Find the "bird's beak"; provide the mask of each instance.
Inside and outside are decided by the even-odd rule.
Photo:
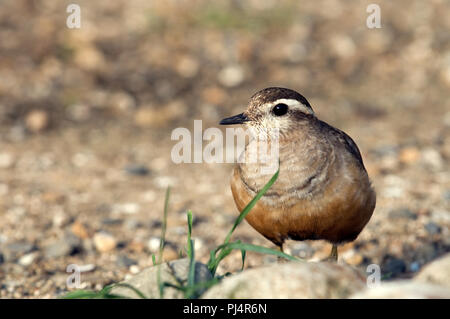
[[[226,118],[221,120],[219,124],[222,125],[242,124],[245,122],[249,121],[249,118],[243,113],[230,117]]]

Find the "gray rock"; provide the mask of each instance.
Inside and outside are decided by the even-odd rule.
[[[35,250],[36,248],[33,244],[26,242],[21,241],[17,242],[14,242],[6,245],[2,250],[4,261],[14,261],[21,257],[22,256]]]
[[[365,288],[365,276],[351,266],[324,262],[291,262],[284,264],[280,264],[264,267],[246,270],[238,274],[226,278],[219,284],[209,289],[201,298],[229,298],[233,299],[246,298],[254,299],[263,298],[298,298],[345,298]]]
[[[138,176],[145,176],[149,174],[150,172],[148,168],[142,165],[136,164],[132,164],[125,166],[124,170],[129,174],[131,175]]]
[[[387,256],[381,268],[381,269],[384,274],[390,274],[391,277],[395,277],[397,275],[405,272],[407,267],[405,262],[401,259],[391,256]]]
[[[55,258],[72,255],[78,252],[82,249],[82,244],[80,239],[74,235],[67,231],[64,237],[48,245],[44,249],[44,253],[46,258]]]
[[[158,269],[160,266],[160,282],[165,282],[176,285],[178,281],[186,283],[189,270],[189,259],[178,259],[168,263],[164,263],[160,265],[147,268],[131,278],[122,282],[132,286],[139,290],[148,298],[160,298],[158,282]],[[211,274],[206,266],[202,263],[196,262],[195,267],[195,283],[206,282],[212,279]],[[180,291],[170,287],[166,287],[163,294],[163,298],[168,299],[177,299],[184,298],[183,293]],[[112,289],[111,293],[120,295],[131,298],[139,298],[139,296],[133,291],[127,288],[121,287],[117,287]]]
[[[0,251],[0,265],[4,263],[5,259],[2,253]]]
[[[416,281],[433,284],[441,285],[450,288],[450,252],[442,257],[424,266],[422,270],[419,273],[414,279]]]
[[[116,264],[120,267],[127,268],[133,265],[137,264],[137,261],[128,257],[125,255],[120,255],[117,257]]]
[[[368,288],[351,296],[352,299],[450,299],[450,289],[441,286],[422,283],[408,280],[394,282],[384,283],[377,287],[372,288]]]
[[[441,227],[435,223],[434,222],[430,222],[425,225],[425,227],[426,231],[431,235],[439,234],[441,231]]]
[[[396,209],[389,212],[389,218],[394,219],[408,219],[415,220],[417,219],[417,215],[407,208],[399,208],[401,209]]]

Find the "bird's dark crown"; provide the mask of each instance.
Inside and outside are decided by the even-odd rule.
[[[279,87],[270,87],[259,91],[252,96],[249,102],[254,105],[259,105],[273,102],[279,99],[294,99],[298,101],[307,107],[313,109],[305,97],[299,93],[293,90],[285,88]]]

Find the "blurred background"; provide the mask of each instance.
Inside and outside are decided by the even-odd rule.
[[[381,9],[381,29],[369,29],[366,25],[368,1],[285,1],[265,0],[229,1],[183,0],[158,1],[130,0],[105,1],[2,0],[0,4],[0,297],[56,297],[68,291],[66,267],[73,263],[82,267],[82,288],[99,289],[105,284],[119,281],[152,265],[151,254],[158,251],[165,191],[171,185],[165,260],[177,259],[183,253],[186,240],[186,209],[193,209],[196,256],[205,263],[211,249],[222,242],[238,213],[228,187],[232,164],[174,164],[169,156],[174,143],[170,138],[173,129],[179,127],[193,128],[193,119],[203,120],[203,129],[216,126],[222,118],[242,112],[250,96],[260,89],[271,86],[283,86],[299,91],[308,99],[319,118],[347,132],[357,142],[378,195],[377,207],[369,224],[354,243],[345,245],[340,252],[341,260],[365,271],[367,264],[378,263],[385,279],[408,277],[421,269],[424,264],[450,250],[450,95],[450,2],[445,0],[419,1],[376,1]],[[323,242],[289,242],[286,251],[298,257],[318,259],[328,254],[330,246]],[[245,242],[272,247],[270,243],[244,222],[233,236]],[[81,6],[81,29],[68,29],[66,7],[73,2]],[[235,272],[240,268],[241,254],[236,251],[226,259],[218,272]],[[248,253],[246,268],[276,262],[274,258]]]

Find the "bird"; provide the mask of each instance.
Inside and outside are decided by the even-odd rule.
[[[246,221],[258,232],[277,246],[280,251],[284,251],[283,246],[286,240],[323,240],[331,244],[331,251],[326,261],[338,262],[338,246],[355,240],[371,218],[376,205],[376,194],[364,165],[359,148],[349,135],[319,119],[305,97],[296,91],[281,87],[268,87],[257,92],[251,97],[245,112],[220,120],[221,125],[241,124],[255,135],[255,131],[265,135],[265,141],[274,140],[271,132],[276,128],[278,148],[277,163],[279,174],[277,179],[246,216]],[[268,175],[261,172],[267,163],[241,160],[234,167],[231,178],[231,190],[237,208],[241,212],[268,181]],[[253,143],[258,143],[256,138],[252,138],[245,146],[240,158],[249,155]]]

